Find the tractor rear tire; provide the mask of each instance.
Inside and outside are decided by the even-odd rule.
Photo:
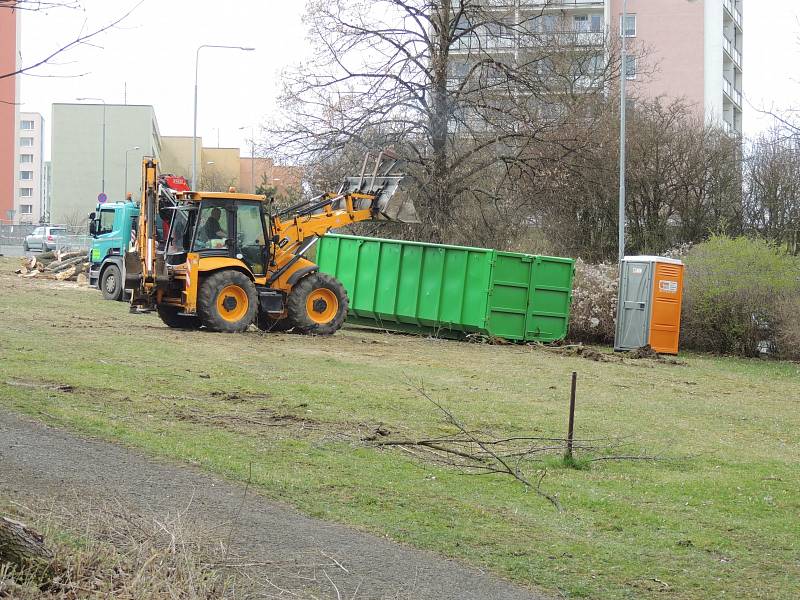
[[[159,317],[168,327],[178,329],[199,329],[201,325],[200,319],[196,316],[179,315],[179,309],[175,307],[166,305],[161,305],[157,307],[157,313]]]
[[[262,313],[259,313],[256,318],[256,325],[261,331],[268,332],[274,332],[276,333],[287,332],[296,326],[288,317],[278,320],[273,319]]]
[[[224,270],[213,273],[201,281],[198,294],[197,311],[203,325],[213,331],[230,333],[243,332],[253,323],[258,307],[258,299],[255,285],[244,273],[234,270]]]
[[[349,301],[346,290],[338,280],[327,274],[316,272],[306,277],[296,284],[289,295],[287,303],[288,317],[295,325],[296,329],[305,334],[331,335],[341,328],[347,316]]]
[[[114,264],[110,264],[104,269],[100,279],[100,286],[104,299],[114,301],[121,301],[123,294],[123,285],[121,272],[118,266]]]

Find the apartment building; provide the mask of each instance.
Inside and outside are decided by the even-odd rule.
[[[16,175],[15,192],[15,215],[14,222],[21,224],[33,224],[42,222],[46,220],[47,210],[45,203],[44,186],[44,131],[45,121],[41,114],[37,113],[19,112],[16,147],[18,168]]]
[[[649,97],[682,98],[695,107],[707,122],[721,125],[731,134],[742,134],[743,0],[627,0],[627,20],[622,24],[623,0],[484,0],[485,7],[518,23],[524,21],[539,34],[571,33],[563,38],[585,48],[596,46],[601,57],[607,40],[623,31],[634,53],[628,59],[625,70],[632,96]],[[499,26],[480,34],[473,41],[483,49],[500,53],[524,53],[527,40]],[[466,38],[453,52],[453,56],[468,55],[472,41]]]
[[[15,207],[17,160],[17,144],[16,133],[18,120],[19,86],[17,76],[0,78],[0,223],[13,221]],[[0,74],[14,73],[17,69],[19,61],[20,10],[0,6]]]

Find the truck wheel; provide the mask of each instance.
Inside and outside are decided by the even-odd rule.
[[[237,270],[226,270],[214,273],[201,281],[198,296],[197,310],[202,323],[212,331],[225,332],[241,332],[246,330],[254,320],[258,306],[257,292],[254,284],[247,276]]]
[[[347,315],[349,301],[346,291],[340,282],[332,276],[317,272],[306,277],[296,284],[289,295],[287,303],[288,317],[301,332],[308,334],[331,335],[341,328]]]
[[[106,267],[101,275],[100,286],[103,296],[107,300],[117,301],[121,300],[123,291],[121,272],[118,266],[111,264]]]
[[[277,320],[271,318],[263,313],[259,313],[256,318],[256,325],[261,331],[268,332],[286,332],[290,330],[294,327],[294,324],[288,317],[283,319]]]
[[[200,317],[194,316],[179,315],[179,309],[175,307],[166,305],[159,305],[157,308],[158,317],[170,328],[183,329],[198,329],[201,325]]]

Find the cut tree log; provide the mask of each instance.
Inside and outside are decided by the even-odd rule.
[[[54,557],[52,552],[45,545],[43,536],[23,523],[4,517],[0,517],[0,564],[9,564],[23,572],[32,570],[41,574],[49,570]]]
[[[75,265],[78,265],[86,260],[86,255],[82,255],[61,262],[51,263],[47,266],[47,270],[56,273],[69,268]]]
[[[58,254],[56,257],[59,261],[63,262],[76,257],[80,257],[85,258],[87,254],[84,252],[66,251]]]
[[[78,285],[84,287],[89,285],[89,280],[88,276],[84,273],[80,273],[77,277],[76,281]]]
[[[56,259],[56,253],[53,251],[47,251],[49,252],[45,252],[38,255],[38,259],[41,261],[48,261]]]
[[[55,274],[55,279],[59,281],[63,281],[68,279],[72,277],[76,274],[77,270],[77,266],[72,266],[68,268],[60,271]]]
[[[32,256],[32,257],[26,259],[25,265],[28,269],[32,270],[36,268],[37,258]]]
[[[35,277],[41,273],[38,270],[34,270],[24,275],[24,277],[29,278]]]

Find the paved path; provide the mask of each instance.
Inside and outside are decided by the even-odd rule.
[[[239,557],[258,562],[284,561],[288,558],[324,554],[335,558],[344,566],[325,571],[335,583],[329,584],[321,577],[314,585],[314,594],[326,598],[342,598],[427,600],[544,600],[543,596],[456,562],[348,528],[307,517],[288,507],[269,501],[250,492],[243,497],[244,488],[191,467],[151,458],[135,450],[106,442],[88,439],[32,421],[0,408],[0,495],[62,496],[119,499],[130,512],[164,514],[185,506],[190,498],[192,515],[209,527],[219,526],[228,531],[232,522],[238,522],[233,550]]]

